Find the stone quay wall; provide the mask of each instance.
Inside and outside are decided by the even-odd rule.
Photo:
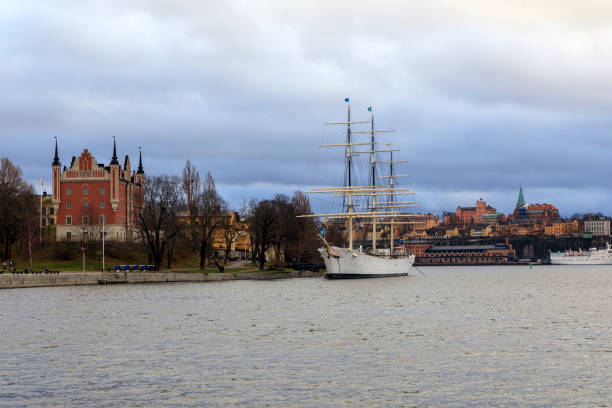
[[[163,271],[161,272],[63,272],[55,274],[0,274],[0,289],[58,286],[85,285],[110,284],[141,283],[188,282],[203,282],[237,280],[265,280],[319,277],[323,276],[323,272],[302,271],[280,272],[252,272],[218,273],[192,273]]]

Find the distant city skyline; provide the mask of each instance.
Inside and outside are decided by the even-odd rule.
[[[417,212],[441,214],[483,199],[503,213],[512,212],[521,185],[528,203],[552,203],[563,216],[588,212],[612,213],[609,158],[612,152],[612,82],[608,81],[612,65],[612,8],[604,1],[526,3],[474,0],[454,4],[440,0],[421,4],[355,1],[292,3],[265,1],[253,7],[234,1],[214,4],[180,1],[165,3],[143,1],[94,3],[73,1],[55,2],[8,1],[0,5],[1,65],[0,124],[1,154],[20,166],[38,193],[40,176],[49,192],[54,138],[58,137],[62,165],[86,148],[102,163],[110,162],[113,135],[121,152],[135,158],[141,145],[147,174],[179,174],[188,159],[204,174],[210,170],[223,197],[234,207],[254,197],[264,198],[337,181],[325,177],[338,174],[337,156],[320,150],[317,145],[342,139],[342,129],[327,129],[322,123],[345,118],[345,97],[350,97],[354,118],[368,119],[367,107],[373,106],[378,127],[397,129],[393,138],[412,177],[406,183],[416,191]],[[317,198],[312,206],[325,206]]]

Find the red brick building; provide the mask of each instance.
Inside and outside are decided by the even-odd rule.
[[[125,156],[124,165],[120,165],[117,158],[115,141],[113,147],[113,156],[109,166],[100,165],[86,148],[79,157],[73,157],[69,168],[61,166],[56,142],[54,159],[52,165],[52,202],[56,218],[56,240],[72,240],[86,238],[101,237],[103,224],[106,239],[117,240],[132,239],[137,231],[138,213],[143,199],[145,174],[142,165],[142,157],[140,153],[137,172],[131,169],[129,156]]]
[[[444,221],[445,225],[463,225],[482,224],[485,215],[490,215],[497,214],[496,209],[490,206],[488,206],[486,202],[481,199],[476,202],[476,207],[457,207],[457,212],[447,214]]]

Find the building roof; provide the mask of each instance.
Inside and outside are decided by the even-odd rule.
[[[439,246],[435,246],[429,249],[431,251],[445,251],[480,250],[504,249],[509,249],[505,244],[501,243],[500,244],[490,245],[471,245]]]
[[[525,201],[523,193],[522,187],[521,185],[518,198],[516,206],[517,208],[520,207],[525,206]]]

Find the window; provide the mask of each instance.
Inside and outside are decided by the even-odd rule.
[[[71,232],[67,232],[66,234],[66,238],[69,242],[71,239]]]
[[[46,215],[46,208],[43,207],[42,210],[42,215]]]
[[[71,225],[72,223],[72,218],[71,216],[67,216],[66,219],[66,223],[67,225]]]
[[[88,195],[88,187],[83,187],[83,195]]]
[[[67,201],[67,209],[71,209],[71,201]]]
[[[71,188],[67,188],[66,190],[66,194],[69,195],[71,195],[72,191]]]
[[[104,187],[100,187],[99,192],[100,190],[100,195],[104,195],[105,193],[105,189]]]
[[[83,225],[88,225],[88,216],[83,216]]]
[[[103,208],[101,209],[105,208],[105,203],[102,199],[102,201],[100,201],[100,208]]]
[[[104,232],[104,234],[101,232],[99,234],[100,238],[104,237],[103,236],[103,234],[105,238],[107,236],[107,232]]]
[[[54,221],[51,217],[49,220],[49,225],[53,225],[54,223]]]
[[[84,201],[83,204],[83,208],[87,209],[88,207],[88,201]]]
[[[105,225],[106,224],[105,219],[105,215],[100,215],[99,220],[99,221],[101,225]]]
[[[54,214],[54,209],[55,208],[51,207],[49,209],[49,214],[52,215]]]

